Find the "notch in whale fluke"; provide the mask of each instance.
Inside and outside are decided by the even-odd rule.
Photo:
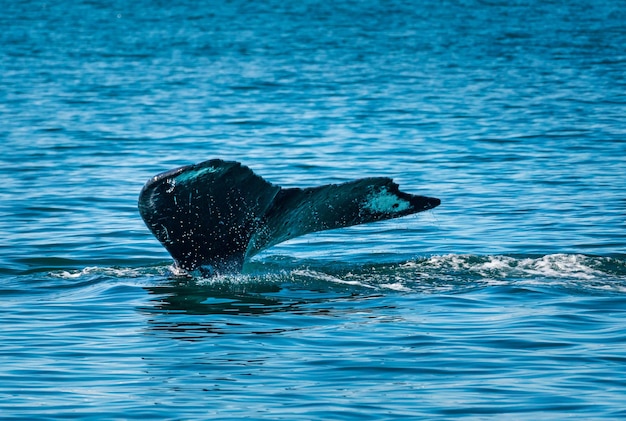
[[[246,259],[271,246],[295,237],[309,233],[400,217],[434,208],[440,204],[440,199],[403,193],[390,178],[378,177],[360,179],[346,183],[307,188],[282,188],[266,181],[239,163],[214,159],[197,164],[185,166],[156,175],[148,181],[141,191],[138,204],[140,213],[147,226],[173,257],[178,267],[188,271],[207,269],[212,272],[232,272],[241,270]]]

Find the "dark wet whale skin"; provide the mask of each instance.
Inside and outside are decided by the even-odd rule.
[[[199,269],[206,273],[236,272],[241,270],[245,260],[273,245],[304,234],[400,217],[434,208],[440,204],[439,199],[401,192],[392,179],[383,177],[365,178],[341,184],[332,184],[308,188],[282,188],[266,181],[247,167],[235,162],[216,159],[185,166],[156,175],[147,182],[139,196],[139,211],[147,226],[173,257],[178,267],[187,271]]]

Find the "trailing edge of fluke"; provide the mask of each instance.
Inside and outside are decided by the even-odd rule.
[[[440,204],[440,199],[403,193],[391,179],[383,177],[365,178],[340,184],[333,184],[307,188],[283,188],[268,182],[240,163],[215,159],[192,165],[185,166],[156,175],[147,182],[140,193],[138,204],[140,213],[147,226],[173,257],[178,267],[187,271],[199,270],[203,274],[209,274],[240,271],[246,259],[273,245],[304,234],[400,217],[434,208]]]

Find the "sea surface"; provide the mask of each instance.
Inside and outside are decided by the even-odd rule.
[[[626,2],[622,0],[463,0],[135,1],[64,0],[58,1],[3,1],[0,14],[0,420],[197,420],[586,419],[626,420]],[[136,207],[142,185],[156,173],[213,158],[240,161],[272,183],[288,187],[308,187],[372,176],[390,176],[407,192],[441,198],[439,208],[409,217],[304,236],[269,249],[248,262],[243,273],[210,278],[176,277],[170,256],[143,224]]]

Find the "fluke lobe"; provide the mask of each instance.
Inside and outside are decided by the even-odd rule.
[[[201,270],[202,275],[241,271],[245,261],[266,248],[295,237],[309,233],[400,217],[434,208],[440,204],[440,199],[409,194],[399,191],[398,185],[389,178],[380,177],[359,179],[341,184],[333,184],[307,188],[283,188],[268,182],[240,163],[215,159],[171,170],[152,177],[144,186],[139,196],[139,211],[146,225],[173,257],[178,267],[187,271]]]

